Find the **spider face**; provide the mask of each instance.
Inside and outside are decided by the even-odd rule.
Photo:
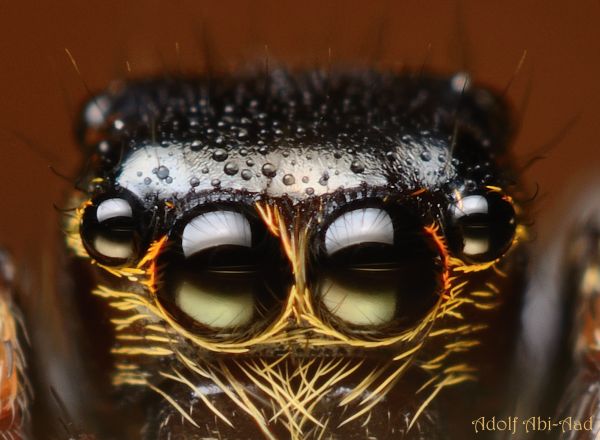
[[[510,335],[513,310],[500,304],[518,296],[518,290],[501,279],[504,271],[511,270],[512,250],[522,233],[519,210],[510,194],[515,184],[506,147],[510,130],[505,105],[488,90],[471,87],[462,74],[452,78],[359,72],[328,74],[274,72],[269,75],[213,79],[155,79],[115,84],[84,107],[79,133],[82,144],[92,152],[84,176],[88,189],[77,215],[68,221],[68,243],[77,255],[94,263],[93,293],[112,326],[105,349],[113,353],[107,371],[119,394],[133,390],[142,407],[138,427],[149,438],[272,438],[432,438],[449,432],[447,423],[454,411],[438,394],[476,382],[482,362],[492,362],[498,383],[489,389],[502,389],[502,369],[510,357],[511,347],[497,335],[499,329]],[[485,398],[476,393],[456,406],[467,414],[471,405],[489,405]]]

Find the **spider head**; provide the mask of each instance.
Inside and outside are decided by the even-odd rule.
[[[114,318],[116,339],[131,341],[112,350],[117,359],[113,383],[145,387],[157,393],[159,421],[152,429],[191,432],[216,424],[225,437],[250,424],[269,439],[284,432],[298,436],[330,430],[338,434],[357,429],[380,437],[410,430],[425,408],[416,391],[474,380],[476,365],[467,366],[460,354],[470,350],[470,335],[482,327],[472,322],[454,333],[456,321],[476,312],[467,307],[493,308],[489,298],[467,298],[465,273],[480,273],[471,291],[498,276],[492,272],[518,236],[518,212],[508,192],[514,182],[506,146],[510,132],[506,107],[489,90],[471,87],[462,75],[448,79],[368,72],[323,75],[319,72],[296,74],[274,71],[267,82],[255,76],[217,80],[159,79],[117,84],[85,106],[78,136],[92,154],[86,176],[90,192],[72,229],[77,250],[100,266],[97,293],[122,315]],[[192,409],[197,405],[211,408],[210,417]],[[378,411],[387,416],[386,424],[373,415]],[[418,429],[428,433],[434,424],[426,423]],[[179,412],[183,425],[169,417]]]

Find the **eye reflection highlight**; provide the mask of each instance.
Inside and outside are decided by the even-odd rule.
[[[176,305],[187,315],[199,323],[214,328],[232,328],[246,325],[251,322],[255,314],[255,298],[251,282],[245,277],[223,279],[223,277],[208,273],[201,273],[196,276],[183,280],[176,289],[175,300]]]
[[[343,277],[326,277],[322,283],[322,302],[331,313],[348,323],[359,326],[372,325],[381,325],[391,322],[394,318],[397,307],[397,298],[394,286],[389,283],[373,285],[373,278],[368,276],[347,278]]]

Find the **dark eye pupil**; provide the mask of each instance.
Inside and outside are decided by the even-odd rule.
[[[500,194],[493,193],[485,196],[485,204],[478,208],[464,200],[462,213],[457,207],[454,211],[453,226],[455,230],[450,240],[453,250],[463,256],[466,260],[474,262],[483,262],[492,261],[503,255],[511,245],[516,229],[515,211],[511,203],[503,199]],[[482,196],[468,196],[477,197],[483,200]]]
[[[373,267],[373,268],[390,266],[392,267],[397,264],[397,260],[399,256],[394,253],[394,247],[386,244],[378,243],[363,243],[358,245],[347,247],[335,253],[329,260],[329,266],[333,268],[348,269],[357,269]]]
[[[216,272],[222,271],[225,272],[232,272],[239,268],[247,271],[258,270],[258,264],[256,260],[256,256],[252,249],[247,247],[231,245],[222,245],[207,250],[194,255],[186,260],[185,265],[190,266],[193,271],[204,270]]]
[[[130,234],[134,228],[133,219],[128,217],[115,217],[104,221],[99,223],[99,228],[104,230],[110,232],[117,234],[121,233]]]

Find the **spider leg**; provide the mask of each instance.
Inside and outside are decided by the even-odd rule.
[[[24,329],[22,323],[22,317],[15,303],[14,272],[14,265],[8,254],[0,249],[0,439],[23,439],[28,438],[29,426],[29,416],[30,388],[25,375],[26,365],[22,344],[24,337]]]
[[[517,355],[513,367],[512,393],[515,401],[505,414],[515,416],[523,423],[513,436],[498,435],[497,438],[549,438],[560,438],[564,440],[583,440],[600,439],[600,191],[600,183],[596,181],[571,189],[564,198],[568,203],[562,205],[558,215],[553,216],[553,221],[541,233],[532,253],[533,263],[529,269],[528,284],[521,314]],[[526,432],[524,424],[537,418],[554,423],[549,432]]]
[[[558,420],[563,424],[561,439],[570,440],[597,439],[600,435],[600,211],[591,215],[574,229],[566,247],[565,258],[566,276],[564,286],[575,297],[575,310],[572,322],[572,333],[570,339],[570,353],[572,364],[570,369],[568,385],[561,401]]]

